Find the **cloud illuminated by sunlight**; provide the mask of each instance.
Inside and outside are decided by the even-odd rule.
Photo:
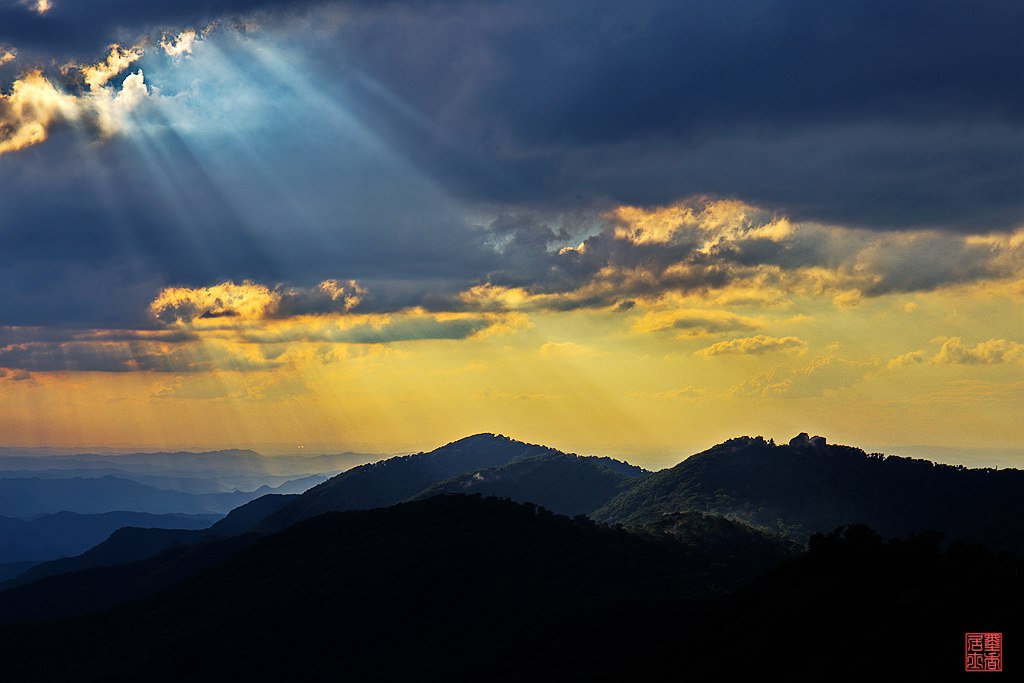
[[[198,37],[197,31],[189,29],[181,32],[177,36],[170,38],[165,34],[161,39],[159,45],[167,55],[173,58],[179,58],[185,55],[192,53],[194,44]]]
[[[39,71],[32,71],[14,83],[10,95],[0,94],[0,154],[12,152],[44,141],[51,126],[58,121],[76,121],[81,113],[78,98],[58,91]]]
[[[33,11],[43,16],[53,8],[53,3],[49,0],[21,0],[21,4],[29,8]]]
[[[791,336],[778,338],[765,335],[758,335],[754,337],[733,339],[716,343],[696,353],[701,356],[711,356],[727,354],[757,354],[771,351],[801,349],[806,348],[806,342],[799,338]]]
[[[142,49],[138,47],[123,48],[115,43],[110,48],[110,52],[105,60],[96,64],[83,67],[81,71],[90,90],[95,91],[103,87],[113,78],[127,69],[131,64],[140,59],[143,55]]]
[[[238,284],[227,282],[208,287],[196,288],[175,287],[162,289],[150,306],[150,313],[156,318],[166,323],[191,324],[198,320],[218,318],[236,318],[252,320],[320,314],[349,312],[361,302],[365,291],[355,280],[343,284],[335,280],[325,280],[315,287],[305,288],[279,286],[272,288],[249,281]]]
[[[80,68],[81,73],[90,90],[86,93],[74,94],[61,91],[39,70],[30,71],[13,83],[9,94],[0,93],[0,154],[10,153],[45,141],[51,128],[59,123],[91,125],[103,135],[112,135],[123,127],[126,116],[150,95],[141,70],[125,78],[119,91],[107,86],[109,82],[142,56],[140,48],[123,49],[115,44],[104,62]]]
[[[1024,343],[1015,342],[1004,339],[991,339],[979,343],[972,347],[964,344],[961,337],[950,337],[941,339],[942,345],[939,351],[932,359],[932,363],[943,364],[988,364],[1011,363],[1024,363]]]

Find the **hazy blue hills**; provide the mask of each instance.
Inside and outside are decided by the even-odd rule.
[[[222,515],[212,514],[191,515],[185,514],[153,514],[149,513],[117,511],[94,514],[83,514],[64,512],[43,515],[29,520],[0,517],[0,563],[31,561],[37,562],[81,553],[107,538],[116,529],[126,526],[137,526],[159,528],[198,529],[206,528],[220,519]]]
[[[293,485],[285,484],[277,490],[265,485],[254,491],[244,492],[190,494],[171,489],[160,489],[130,480],[109,476],[96,478],[14,478],[0,479],[0,515],[23,518],[64,511],[91,514],[118,511],[128,511],[153,513],[224,514],[238,506],[265,494],[279,491],[291,493],[306,489],[315,482],[322,481],[321,477],[305,477]]]
[[[504,465],[467,472],[428,487],[412,498],[421,499],[444,493],[477,493],[487,496],[506,497],[519,502],[533,502],[557,513],[566,515],[589,514],[633,485],[647,470],[607,458],[584,457],[556,452],[517,459]]]
[[[355,466],[380,459],[382,455],[355,453],[316,455],[289,455],[267,456],[248,450],[226,450],[206,452],[163,452],[153,453],[57,455],[0,448],[0,479],[19,478],[98,478],[106,476],[130,480],[162,489],[172,489],[188,493],[229,493],[237,490],[252,491],[264,486],[277,487],[290,481],[313,475],[332,475]]]
[[[226,517],[209,516],[215,523],[207,528],[182,523],[175,526],[169,519],[167,524],[132,525],[128,523],[119,525],[101,542],[92,541],[84,552],[80,549],[77,555],[31,565],[14,564],[6,574],[0,567],[0,590],[26,584],[44,577],[85,570],[95,567],[107,567],[147,559],[177,546],[193,545],[212,538],[242,534],[299,495],[297,494],[267,494],[233,510]],[[147,516],[141,513],[121,513],[127,515],[135,515],[144,520]]]
[[[899,537],[929,529],[942,531],[948,539],[978,542],[1018,552],[1024,551],[1024,533],[1018,523],[1024,516],[1024,472],[1017,470],[970,469],[899,457],[870,455],[856,448],[832,445],[802,435],[786,445],[776,445],[759,437],[738,437],[688,458],[674,467],[649,475],[592,514],[597,521],[637,525],[658,520],[664,514],[690,510],[710,512],[786,533],[804,542],[812,532],[832,530],[845,524],[866,524],[887,538]]]
[[[382,507],[409,499],[428,497],[447,491],[485,494],[533,502],[560,513],[581,514],[591,512],[647,472],[641,468],[608,458],[577,456],[499,436],[484,434],[466,438],[427,453],[397,457],[352,469],[300,495],[264,495],[237,507],[203,534],[173,534],[142,529],[132,530],[81,556],[49,562],[18,578],[18,584],[43,576],[147,558],[180,543],[191,544],[212,536],[232,535],[255,529],[267,532],[281,529],[293,522],[322,512]],[[307,478],[295,484],[307,484]]]

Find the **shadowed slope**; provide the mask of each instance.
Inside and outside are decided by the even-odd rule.
[[[429,452],[397,457],[351,469],[309,490],[263,522],[258,528],[267,531],[280,530],[300,520],[326,512],[367,509],[388,506],[408,499],[431,485],[469,471],[498,467],[519,459],[560,452],[544,446],[528,444],[497,435],[479,434],[456,441]]]
[[[845,524],[865,523],[886,537],[899,537],[930,528],[944,532],[949,539],[979,542],[1018,552],[1024,551],[1024,536],[1017,522],[1024,517],[1024,472],[1016,470],[974,470],[891,456],[869,455],[858,449],[815,442],[802,435],[788,445],[777,446],[760,438],[735,438],[687,459],[675,467],[652,474],[596,511],[592,517],[599,521],[629,524],[650,523],[666,513],[689,510],[708,511],[787,533],[803,541],[815,531],[830,531]]]
[[[559,453],[551,453],[518,460],[502,466],[468,472],[429,487],[412,498],[421,499],[442,493],[477,493],[487,496],[506,497],[516,501],[535,503],[560,514],[573,515],[591,513],[616,495],[632,486],[646,471],[640,468],[606,458],[595,458]],[[616,463],[614,469],[609,463]]]

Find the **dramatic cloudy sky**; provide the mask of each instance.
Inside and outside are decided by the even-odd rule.
[[[1009,0],[762,0],[266,2],[255,0],[0,0],[0,434],[5,445],[184,447],[253,446],[271,451],[428,448],[473,432],[494,431],[575,451],[615,454],[657,467],[726,437],[746,433],[786,438],[805,429],[853,445],[944,447],[944,457],[976,464],[1010,464],[1024,434],[1024,4]]]

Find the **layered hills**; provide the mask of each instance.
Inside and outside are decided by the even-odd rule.
[[[201,678],[288,676],[323,677],[340,665],[355,679],[612,679],[661,677],[668,671],[699,680],[729,672],[748,676],[798,663],[793,679],[814,678],[837,653],[861,676],[881,662],[902,675],[942,676],[966,628],[1018,633],[1024,608],[1024,533],[1015,525],[1024,510],[1024,473],[1016,470],[975,470],[864,452],[803,434],[783,445],[754,436],[735,438],[656,473],[606,458],[580,456],[484,433],[425,452],[355,467],[299,495],[269,495],[252,499],[206,530],[122,528],[84,554],[37,566],[0,590],[0,653],[16,680],[115,679],[175,680],[199,670]],[[868,618],[914,632],[889,652],[885,632],[858,627]],[[999,584],[999,601],[972,600],[973,590],[987,580]]]

